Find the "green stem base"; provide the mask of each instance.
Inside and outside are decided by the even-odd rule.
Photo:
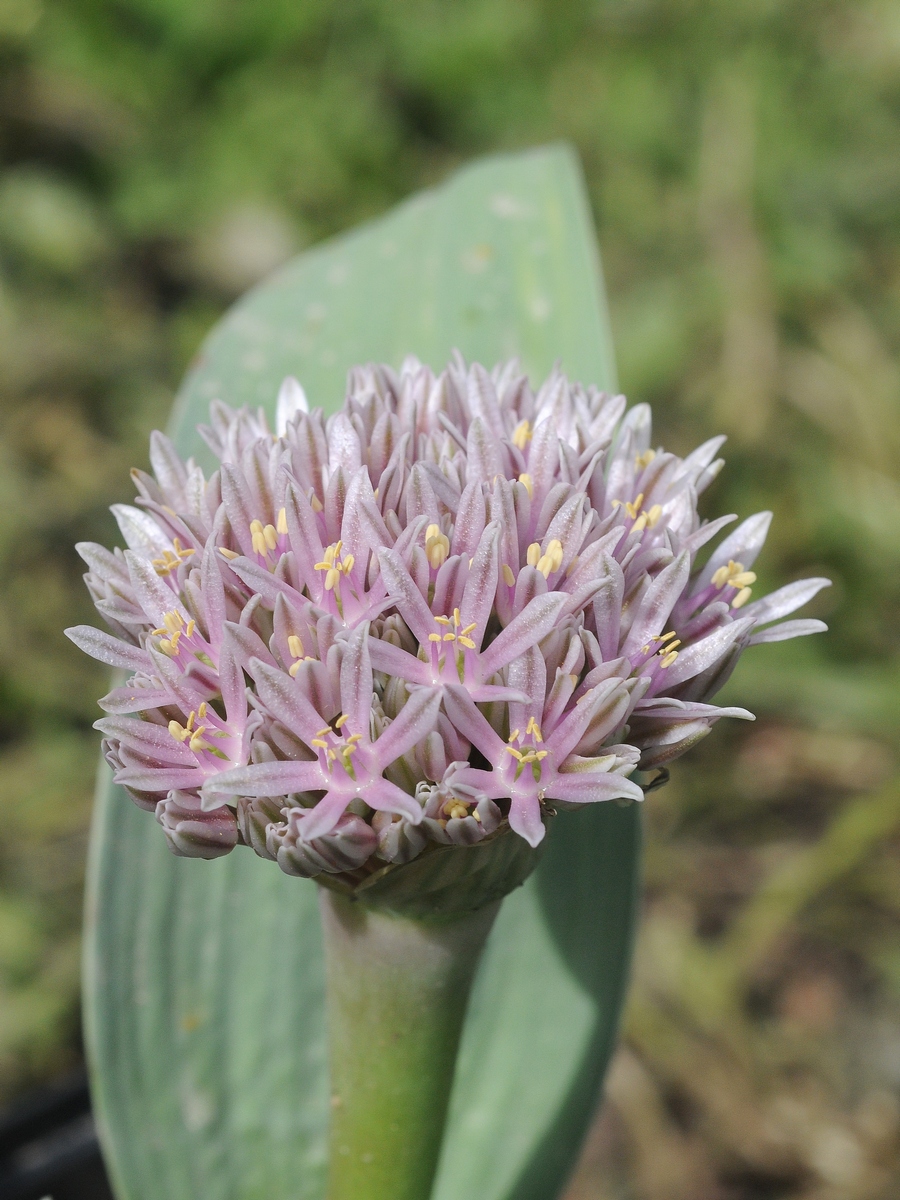
[[[499,902],[460,917],[438,923],[383,913],[322,887],[320,897],[326,958],[332,1109],[328,1200],[429,1200],[439,1155],[455,1064],[468,999],[480,955],[499,908]]]

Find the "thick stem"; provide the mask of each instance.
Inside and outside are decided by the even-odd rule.
[[[329,1200],[429,1200],[438,1159],[457,1052],[468,998],[480,954],[499,907],[499,902],[467,915],[438,923],[383,913],[323,888],[320,897],[326,955],[330,1061],[332,1088]]]

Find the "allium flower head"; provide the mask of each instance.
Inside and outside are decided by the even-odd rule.
[[[716,437],[684,459],[651,447],[650,409],[552,374],[536,395],[514,362],[489,371],[456,358],[440,376],[409,358],[398,373],[383,365],[353,369],[343,410],[330,418],[309,409],[301,386],[289,378],[280,390],[276,434],[262,414],[213,403],[211,425],[200,430],[222,465],[209,479],[157,432],[150,441],[154,478],[136,470],[137,507],[114,506],[127,551],[82,544],[88,586],[111,633],[83,626],[66,631],[80,648],[131,676],[101,701],[105,754],[120,782],[140,806],[154,811],[175,853],[212,859],[243,843],[292,874],[362,880],[387,864],[402,864],[440,845],[466,845],[512,832],[536,847],[554,810],[603,800],[632,801],[644,795],[632,773],[666,766],[707,733],[720,716],[751,717],[751,713],[710,703],[747,646],[824,630],[817,620],[781,621],[829,582],[811,578],[753,600],[754,566],[771,517],[763,512],[741,523],[698,568],[697,553],[736,517],[701,522],[697,499],[722,466]]]

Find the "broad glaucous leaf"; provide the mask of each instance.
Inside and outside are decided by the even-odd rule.
[[[172,857],[160,830],[103,776],[99,792],[90,865],[85,976],[87,1028],[100,1130],[120,1200],[321,1200],[325,1191],[328,1100],[322,953],[315,883],[285,876],[247,851],[210,863]],[[179,450],[204,456],[195,425],[206,419],[210,399],[273,408],[285,375],[299,377],[313,405],[336,410],[349,366],[371,360],[398,363],[410,352],[439,370],[454,350],[489,365],[517,354],[536,384],[560,361],[570,377],[607,387],[615,384],[612,352],[596,248],[578,165],[564,146],[483,160],[373,222],[300,256],[236,305],[209,336],[181,391],[171,425]],[[625,988],[634,920],[640,833],[638,810],[607,804],[556,817],[546,853],[533,877],[505,900],[478,974],[465,1027],[434,1200],[552,1200],[563,1186],[596,1103]]]

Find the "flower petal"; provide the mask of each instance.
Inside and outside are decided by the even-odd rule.
[[[791,621],[786,621],[763,630],[751,636],[748,644],[755,645],[776,642],[827,631],[828,627],[824,622],[814,619],[798,619]]]
[[[271,713],[309,746],[330,719],[330,714],[326,715],[317,711],[298,681],[276,667],[254,658],[248,663],[248,669],[256,684],[257,695]]]
[[[703,639],[688,646],[678,653],[677,659],[666,671],[665,687],[670,689],[704,671],[727,653],[737,640],[745,636],[755,623],[752,618],[743,618],[718,629]]]
[[[544,838],[546,831],[541,816],[540,804],[536,794],[515,792],[512,798],[508,819],[510,827],[513,831],[535,848]]]
[[[490,763],[501,764],[506,745],[476,706],[465,687],[448,686],[444,692],[444,707],[452,723],[459,732],[477,747]]]
[[[499,570],[499,548],[500,526],[492,521],[485,529],[471,563],[460,606],[461,626],[475,625],[473,639],[480,648],[495,599]]]
[[[382,550],[379,554],[382,574],[390,597],[400,612],[418,642],[423,645],[427,644],[429,635],[436,630],[434,616],[399,556],[394,550]]]
[[[608,772],[597,773],[581,772],[575,772],[568,774],[557,774],[546,790],[549,798],[572,803],[592,803],[620,799],[639,801],[644,799],[644,794],[636,783],[619,775]]]
[[[441,704],[441,689],[417,688],[410,693],[408,701],[373,745],[383,770],[392,762],[421,742],[434,730],[438,712]]]
[[[480,654],[480,665],[483,679],[488,679],[531,646],[538,642],[550,632],[567,600],[567,594],[558,592],[551,592],[534,597],[525,607],[498,635],[495,640]]]
[[[369,627],[367,621],[353,631],[346,644],[340,671],[341,712],[347,717],[348,733],[361,733],[368,740],[374,688],[373,672],[368,648]]]
[[[270,761],[272,762],[253,763],[220,773],[206,780],[201,791],[205,802],[209,798],[224,795],[253,797],[286,795],[297,792],[313,791],[326,788],[330,779],[317,761]]]
[[[92,657],[110,666],[131,671],[146,671],[150,669],[151,661],[149,654],[138,646],[125,642],[91,626],[81,625],[64,630],[65,635],[80,649]]]
[[[757,627],[786,616],[805,604],[824,588],[831,586],[831,581],[825,578],[814,577],[789,584],[745,606],[742,615],[756,618]]]
[[[298,413],[309,413],[308,401],[303,387],[295,377],[287,376],[282,382],[278,395],[276,413],[276,428],[277,436],[283,437],[287,430],[288,425]]]

